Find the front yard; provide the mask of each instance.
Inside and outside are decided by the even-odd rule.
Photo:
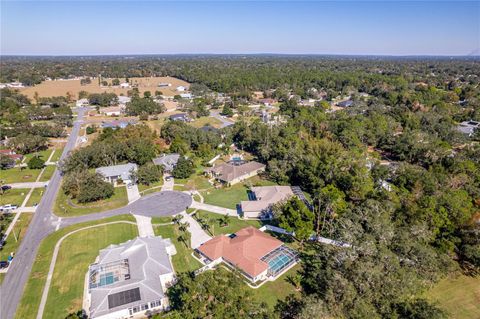
[[[30,189],[11,189],[6,191],[2,194],[0,194],[0,205],[4,205],[9,204],[16,205],[20,207],[24,200]]]
[[[34,204],[39,204],[42,197],[45,191],[45,189],[43,188],[35,188],[32,193],[26,205],[27,206],[34,206]]]
[[[85,275],[88,269],[88,265],[94,261],[100,250],[111,244],[124,242],[137,236],[137,227],[132,224],[114,224],[101,226],[91,229],[83,230],[65,239],[60,248],[44,313],[44,318],[65,318],[70,312],[80,310],[82,306],[82,301]],[[35,318],[48,272],[54,248],[59,239],[69,232],[90,225],[96,225],[107,222],[123,220],[133,221],[132,216],[119,216],[112,218],[68,227],[52,234],[45,238],[41,244],[21,301],[16,314],[16,318]]]
[[[41,176],[39,181],[43,182],[48,181],[50,180],[53,175],[54,171],[55,171],[56,167],[55,165],[47,165],[44,170],[42,175]]]
[[[57,216],[64,217],[76,216],[105,211],[125,206],[128,204],[128,200],[127,196],[126,187],[116,187],[114,195],[110,198],[103,200],[86,204],[82,204],[78,203],[75,199],[70,199],[67,195],[66,196],[60,188],[56,198],[54,208],[54,212]]]
[[[8,237],[6,243],[0,251],[0,260],[7,260],[7,258],[11,252],[15,252],[20,244],[24,236],[33,217],[33,213],[22,213],[18,219],[16,223]]]
[[[164,238],[170,238],[172,242],[175,246],[178,253],[172,257],[172,261],[174,268],[177,273],[193,271],[203,266],[203,265],[192,256],[192,250],[186,247],[184,243],[179,241],[180,231],[178,230],[176,225],[169,225],[155,226],[154,224],[154,231],[156,236],[161,236]]]
[[[31,182],[35,182],[37,178],[41,171],[41,169],[32,169],[16,167],[9,169],[0,171],[0,179],[4,184],[14,183]]]

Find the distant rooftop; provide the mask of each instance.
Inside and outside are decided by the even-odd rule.
[[[132,171],[136,171],[138,167],[137,164],[132,163],[128,163],[126,164],[116,165],[112,166],[100,167],[96,169],[96,172],[101,174],[105,177],[115,177],[119,176],[124,180],[130,180],[130,176],[132,172]]]

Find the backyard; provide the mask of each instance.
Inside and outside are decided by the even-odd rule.
[[[84,279],[89,263],[93,262],[100,249],[104,248],[110,244],[123,242],[138,235],[136,225],[118,224],[111,224],[89,230],[81,231],[73,235],[63,243],[57,260],[56,269],[53,276],[52,285],[46,305],[44,318],[64,318],[71,311],[80,310]],[[35,318],[36,316],[46,279],[54,248],[59,239],[69,232],[83,227],[116,221],[134,221],[133,216],[118,216],[112,218],[71,226],[51,234],[42,241],[20,303],[15,318]]]
[[[222,126],[222,122],[214,117],[206,116],[207,117],[202,117],[198,118],[191,122],[189,124],[194,127],[199,128],[204,127],[202,126],[208,125],[214,128],[219,128]]]
[[[436,302],[437,305],[448,313],[451,318],[459,319],[480,318],[480,276],[474,277],[459,275],[458,277],[446,278],[442,280],[426,293],[426,298],[431,301]]]
[[[154,231],[156,236],[161,236],[164,238],[170,238],[172,242],[176,246],[177,254],[172,257],[172,260],[174,268],[177,273],[193,271],[203,266],[202,264],[191,256],[192,250],[186,247],[184,243],[179,241],[178,238],[180,236],[180,232],[175,225],[169,225],[155,226],[154,224]]]
[[[55,202],[54,209],[54,213],[58,216],[64,217],[69,216],[76,216],[99,212],[100,212],[117,208],[122,207],[128,204],[127,194],[126,191],[126,187],[116,187],[114,195],[110,198],[86,204],[82,204],[78,203],[75,199],[71,199],[60,190],[57,195]]]

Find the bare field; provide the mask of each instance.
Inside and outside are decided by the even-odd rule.
[[[59,80],[45,81],[37,85],[20,89],[21,93],[22,93],[33,99],[36,91],[40,97],[65,96],[69,91],[76,100],[78,97],[78,93],[81,91],[86,91],[90,93],[95,93],[112,92],[118,95],[127,95],[127,91],[131,90],[131,88],[126,88],[106,86],[100,86],[99,83],[98,78],[92,78],[92,83],[81,86],[80,80]],[[153,95],[157,90],[168,96],[173,96],[180,93],[175,90],[177,86],[184,86],[189,87],[189,83],[179,79],[171,77],[143,77],[141,78],[129,78],[129,83],[132,85],[138,85],[139,92],[150,91]],[[168,87],[158,87],[158,83],[169,83],[172,85]],[[101,79],[106,81],[111,84],[112,79]],[[121,83],[125,82],[125,78],[120,78]]]

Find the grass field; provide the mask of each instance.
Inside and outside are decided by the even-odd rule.
[[[207,177],[206,177],[201,174],[195,173],[190,178],[186,179],[175,179],[175,184],[182,184],[184,189],[187,190],[194,190],[192,189],[199,190],[213,188],[211,184],[208,181]]]
[[[41,171],[41,169],[32,169],[16,167],[9,169],[0,171],[0,180],[7,184],[12,183],[31,182],[35,182],[37,178]]]
[[[248,200],[248,195],[247,191],[249,186],[260,186],[275,185],[275,183],[261,178],[257,176],[255,176],[241,183],[239,183],[229,187],[224,187],[216,189],[212,189],[202,192],[204,199],[205,203],[219,206],[234,209],[236,209],[236,205],[240,203],[243,200]]]
[[[56,162],[59,161],[60,158],[63,152],[63,148],[57,148],[59,149],[55,149],[55,152],[51,159],[52,162]]]
[[[19,319],[30,318],[35,318],[39,305],[43,289],[46,279],[54,248],[59,239],[71,231],[82,228],[87,226],[96,225],[108,222],[124,220],[134,222],[134,218],[129,215],[124,215],[82,224],[71,226],[56,232],[50,235],[43,240],[40,246],[28,280],[20,303],[17,309],[15,318]],[[105,243],[107,238],[118,238],[118,240],[123,240],[123,234],[112,234],[106,229],[110,226],[101,226],[101,228],[95,228],[92,245],[96,245],[99,243]],[[85,257],[94,256],[98,255],[98,250],[94,253],[92,248],[89,254],[83,249],[88,249],[90,245],[86,245],[80,240],[78,240],[79,245],[85,247],[81,249]],[[61,281],[67,283],[67,277],[72,278],[71,269],[67,269],[61,276],[65,275],[65,279]],[[81,280],[78,284],[83,285],[83,276],[86,274],[87,268],[81,270]],[[65,295],[65,300],[61,304],[65,307],[69,301]],[[50,316],[44,316],[44,318],[55,318]],[[61,316],[56,318],[64,318],[66,314]],[[57,310],[62,311],[66,310],[65,308],[61,309]],[[49,307],[49,300],[46,307]],[[72,290],[67,287],[70,292]],[[60,262],[60,255],[58,259]]]
[[[30,190],[31,189],[11,189],[4,192],[6,193],[0,194],[0,205],[4,205],[9,204],[20,206],[23,202],[23,201]]]
[[[90,264],[94,262],[99,253],[99,250],[105,248],[111,244],[118,244],[138,236],[137,226],[129,224],[113,224],[102,226],[97,228],[86,230],[76,233],[65,239],[60,248],[45,309],[44,318],[65,318],[69,313],[80,310],[82,307],[84,284],[84,278]]]
[[[44,194],[45,190],[44,188],[35,188],[32,193],[28,201],[27,202],[26,206],[32,206],[35,204],[39,204],[42,196]]]
[[[45,81],[32,87],[27,87],[20,90],[21,93],[26,95],[32,100],[36,91],[40,97],[65,96],[69,91],[76,98],[78,97],[78,93],[83,90],[92,93],[112,92],[118,95],[122,94],[126,96],[128,91],[132,88],[108,87],[101,87],[99,84],[98,79],[92,79],[91,83],[83,86],[80,84],[80,80]],[[137,84],[141,95],[145,91],[149,91],[153,94],[158,90],[162,92],[164,95],[171,96],[178,94],[175,90],[177,86],[190,86],[187,82],[171,77],[144,77],[142,78],[129,78],[129,82],[132,84]],[[160,82],[167,82],[173,85],[169,87],[157,87]],[[102,80],[105,80],[110,83],[112,79],[102,78]],[[121,83],[126,79],[120,79]]]
[[[192,126],[198,128],[200,128],[206,125],[209,125],[215,128],[219,128],[221,127],[223,123],[221,121],[216,118],[212,117],[201,117],[189,123]]]
[[[426,293],[426,298],[431,301],[435,302],[438,306],[444,310],[449,314],[449,318],[460,319],[480,318],[480,276],[472,277],[461,275],[454,278],[446,278],[441,281]]]
[[[235,217],[230,217],[229,221],[227,226],[221,226],[220,221],[222,216],[218,214],[208,212],[200,210],[201,211],[197,211],[196,216],[205,220],[205,221],[210,220],[208,223],[210,226],[211,235],[214,236],[222,234],[231,234],[236,232],[241,229],[249,226],[253,226],[259,229],[262,225],[261,221],[254,220],[242,220]]]
[[[56,168],[56,166],[54,165],[49,165],[47,166],[46,166],[42,175],[41,176],[39,181],[41,181],[41,182],[50,180]]]
[[[168,216],[163,216],[159,217],[152,217],[151,222],[153,223],[151,224],[156,224],[171,223],[172,221],[172,217]]]
[[[64,217],[67,216],[76,216],[99,212],[117,208],[124,206],[128,204],[127,194],[126,191],[126,187],[116,187],[114,195],[108,199],[86,204],[80,204],[75,200],[70,200],[73,204],[80,207],[75,207],[71,206],[68,202],[68,196],[66,195],[60,190],[57,195],[54,206],[54,213],[58,216]]]
[[[201,263],[191,256],[192,250],[186,247],[183,242],[178,241],[178,239],[180,232],[175,225],[164,225],[160,226],[154,226],[154,231],[156,236],[161,236],[164,238],[170,238],[172,242],[175,246],[178,253],[172,257],[172,260],[174,268],[177,273],[193,271],[203,266]]]
[[[6,241],[5,245],[0,252],[0,260],[6,260],[8,256],[11,252],[15,252],[20,244],[24,236],[33,217],[33,213],[22,213],[18,219],[10,234]],[[16,235],[16,240],[15,238]]]

